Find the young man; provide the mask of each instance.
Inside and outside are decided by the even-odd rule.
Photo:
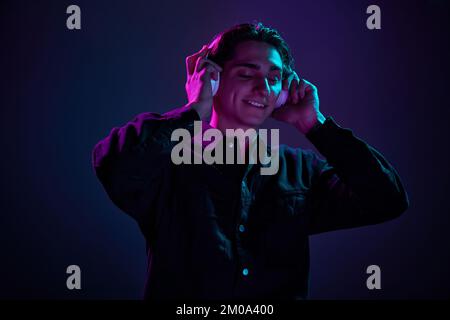
[[[148,276],[145,298],[152,299],[244,299],[248,298],[303,299],[307,297],[309,265],[308,236],[322,232],[380,223],[397,217],[408,208],[408,199],[396,172],[380,153],[320,112],[316,87],[304,79],[299,79],[292,67],[293,61],[288,47],[277,32],[260,24],[241,24],[219,34],[212,43],[186,59],[187,75],[186,87],[188,102],[185,106],[165,114],[143,113],[121,128],[114,128],[108,137],[98,143],[93,152],[93,165],[97,175],[112,201],[138,222],[147,244],[148,262]],[[278,171],[271,175],[262,175],[259,169],[266,164],[260,162],[241,164],[173,164],[171,150],[177,142],[170,140],[175,129],[185,129],[193,135],[195,121],[210,119],[209,125],[225,134],[227,129],[255,129],[270,116],[293,125],[314,144],[326,160],[320,158],[310,151],[280,146]],[[283,88],[289,90],[289,97],[285,106],[275,110],[276,101]],[[211,81],[220,77],[218,93],[213,96]],[[245,151],[248,145],[223,145]]]

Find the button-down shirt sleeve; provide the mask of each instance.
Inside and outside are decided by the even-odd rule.
[[[98,143],[95,147],[92,154],[92,162],[96,174],[113,203],[129,215],[136,219],[145,235],[151,234],[157,210],[156,201],[167,195],[160,191],[167,189],[165,184],[171,180],[166,176],[170,174],[168,167],[170,160],[170,153],[174,142],[171,141],[171,133],[178,128],[185,128],[192,134],[194,121],[200,118],[194,109],[180,108],[162,115],[154,113],[142,113],[133,120],[122,127],[112,129],[109,135]]]
[[[313,172],[315,172],[311,190],[311,206],[308,229],[310,234],[380,223],[397,217],[403,213],[409,205],[408,198],[398,175],[396,171],[377,150],[355,136],[351,130],[339,127],[330,116],[323,124],[306,135],[307,137],[324,157],[326,161],[319,159],[313,153],[308,155],[314,158],[310,163],[314,165]]]

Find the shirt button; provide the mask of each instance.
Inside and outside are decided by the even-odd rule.
[[[234,143],[230,142],[228,145],[229,148],[233,148],[234,147]]]
[[[241,224],[240,226],[239,224],[239,230],[241,233],[245,231],[245,226]]]
[[[246,268],[245,267],[242,271],[242,274],[245,276],[247,276],[249,272],[250,271]]]

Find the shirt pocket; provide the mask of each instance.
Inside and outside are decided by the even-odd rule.
[[[295,190],[282,192],[275,194],[265,213],[265,223],[263,237],[263,249],[265,253],[267,264],[271,266],[291,266],[296,264],[305,258],[304,256],[307,252],[307,230],[306,226],[307,218],[307,200],[305,192]]]

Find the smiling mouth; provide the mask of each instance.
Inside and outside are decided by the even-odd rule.
[[[261,109],[263,109],[267,107],[267,105],[251,100],[244,100],[245,103],[251,106]]]

